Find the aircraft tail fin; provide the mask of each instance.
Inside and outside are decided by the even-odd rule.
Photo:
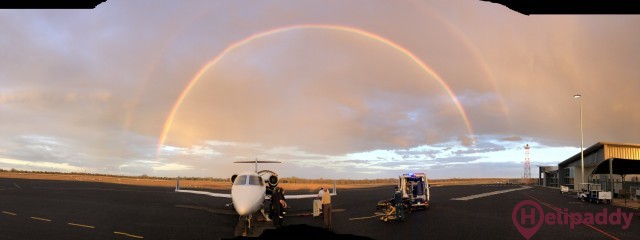
[[[262,160],[258,160],[257,163],[282,163],[279,161],[272,161]],[[256,163],[256,161],[236,161],[233,163]]]
[[[260,162],[257,158],[253,161],[236,161],[233,163],[254,163],[255,165],[255,171],[257,174],[258,170],[258,163],[282,163],[278,161],[272,161],[260,160]]]

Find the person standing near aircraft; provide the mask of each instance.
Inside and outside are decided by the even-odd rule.
[[[281,208],[280,219],[279,217],[280,222],[279,224],[282,228],[283,224],[284,217],[286,213],[287,204],[286,201],[286,193],[285,189],[281,188],[280,187],[281,193],[281,198],[280,202]]]
[[[277,228],[282,226],[281,223],[282,215],[281,217],[282,210],[281,205],[282,207],[281,202],[283,202],[281,191],[279,187],[276,187],[271,197],[271,217],[275,227]]]
[[[324,192],[322,198],[322,202],[324,219],[325,229],[328,230],[332,230],[331,217],[331,195],[326,187],[325,189],[324,187]]]
[[[404,217],[403,200],[403,195],[401,191],[399,190],[397,186],[395,187],[394,196],[394,202],[396,214],[396,219],[401,220],[399,221],[404,221]]]
[[[321,187],[316,198],[313,203],[313,216],[315,217],[319,216],[322,212],[322,200],[321,200],[324,193],[324,189],[325,188]]]

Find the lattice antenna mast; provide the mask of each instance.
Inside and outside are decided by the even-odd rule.
[[[525,183],[529,183],[531,179],[530,159],[529,154],[530,150],[530,146],[528,144],[524,147],[525,151],[524,172],[524,179],[523,179]]]

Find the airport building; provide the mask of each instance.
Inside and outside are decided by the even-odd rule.
[[[614,195],[617,195],[621,189],[627,189],[640,187],[638,180],[640,173],[640,144],[635,144],[604,142],[599,142],[583,150],[584,152],[584,181],[590,183],[600,184],[603,190],[610,191],[613,189]],[[579,188],[582,181],[581,168],[581,154],[580,152],[569,158],[558,164],[557,175],[557,179],[559,186],[567,186],[575,191]],[[541,167],[541,174],[550,173],[549,182],[544,184],[552,184],[552,176],[553,170]]]
[[[558,182],[558,167],[557,165],[555,166],[539,166],[538,165],[539,169],[538,185],[548,187],[559,187]]]

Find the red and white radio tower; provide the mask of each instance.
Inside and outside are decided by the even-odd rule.
[[[529,152],[530,148],[528,144],[527,144],[524,149],[525,149],[525,157],[524,168],[524,172],[523,183],[529,183],[531,179],[531,174],[530,163]]]

